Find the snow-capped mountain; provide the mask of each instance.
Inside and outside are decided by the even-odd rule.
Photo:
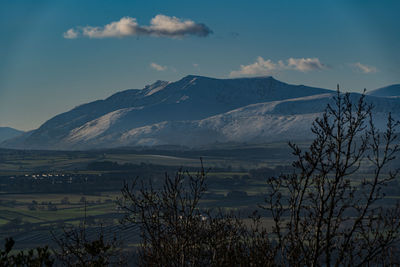
[[[331,102],[335,92],[331,90],[283,83],[270,77],[231,79],[217,79],[190,75],[176,82],[159,81],[140,90],[132,89],[117,93],[104,100],[100,100],[79,106],[72,110],[54,117],[32,132],[2,143],[2,147],[49,149],[84,149],[127,146],[146,146],[170,144],[175,145],[195,146],[211,144],[218,142],[267,142],[281,140],[309,139],[311,122],[323,112],[327,104]],[[400,99],[383,98],[368,96],[368,100],[373,102],[377,115],[400,110]],[[360,94],[351,94],[356,101]]]
[[[80,146],[93,147],[124,146],[147,146],[171,144],[190,146],[198,146],[218,142],[261,142],[282,140],[299,137],[298,133],[301,132],[301,135],[304,139],[309,131],[311,123],[323,108],[323,102],[325,103],[330,94],[322,94],[318,95],[293,99],[252,104],[224,113],[213,116],[200,120],[172,121],[165,121],[132,129],[124,132],[116,131],[110,131],[99,138],[93,138],[92,132],[99,128],[88,125],[70,133],[70,134],[65,140],[66,144],[76,143]],[[298,113],[302,106],[307,106],[307,103],[311,105],[306,109],[315,111],[303,114]],[[297,111],[291,112],[287,110],[295,107]],[[317,108],[321,105],[321,109]],[[76,142],[78,140],[83,142]]]

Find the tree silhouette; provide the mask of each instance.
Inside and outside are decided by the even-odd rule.
[[[374,124],[371,105],[366,104],[364,94],[360,98],[355,106],[352,102],[349,94],[341,94],[338,89],[333,105],[329,105],[322,117],[315,120],[311,131],[316,137],[308,149],[304,152],[296,145],[290,144],[296,159],[293,164],[295,172],[268,179],[270,192],[263,207],[271,212],[274,222],[273,235],[276,240],[274,251],[275,262],[280,265],[307,266],[363,266],[367,264],[388,263],[394,264],[394,251],[399,247],[400,210],[398,205],[384,206],[380,201],[385,197],[382,188],[395,179],[398,171],[388,172],[385,168],[399,150],[396,138],[395,130],[398,124],[389,113],[385,132],[380,133]],[[373,168],[372,174],[359,173],[364,163]]]

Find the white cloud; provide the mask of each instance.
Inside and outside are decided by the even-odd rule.
[[[150,21],[151,25],[147,27],[143,27],[149,34],[157,36],[176,37],[181,37],[185,35],[196,35],[202,37],[209,35],[212,31],[205,25],[200,23],[196,23],[191,20],[182,20],[175,17],[171,17],[160,14],[156,16]]]
[[[302,72],[306,72],[314,70],[321,70],[326,68],[326,66],[321,63],[318,58],[299,58],[297,59],[293,58],[289,58],[288,61],[287,68],[297,70]]]
[[[234,71],[233,70],[230,74],[231,77],[254,76],[263,75],[271,75],[279,66],[270,60],[264,60],[261,56],[257,58],[256,62],[253,63],[248,65],[242,65],[240,66],[240,70]]]
[[[150,62],[150,67],[158,71],[163,71],[167,70],[167,66],[163,66],[153,62],[151,64]]]
[[[369,66],[364,64],[362,64],[359,62],[351,64],[351,65],[356,71],[368,74],[371,73],[375,73],[377,72],[377,68],[373,66]]]
[[[285,63],[282,59],[274,63],[271,59],[266,60],[260,56],[259,56],[255,62],[251,64],[247,65],[241,65],[239,70],[231,71],[229,76],[232,77],[258,76],[273,75],[279,71],[286,70],[294,70],[304,72],[315,70],[321,70],[326,68],[326,66],[320,62],[318,58],[289,58]]]
[[[138,29],[138,24],[135,18],[123,17],[119,21],[113,22],[102,27],[96,27],[88,26],[81,28],[82,32],[82,35],[91,38],[101,38],[120,37],[124,37],[136,34]]]
[[[69,30],[64,33],[63,32],[63,37],[67,39],[74,39],[78,37],[78,33],[77,31],[73,29],[69,29]]]
[[[201,23],[197,23],[189,19],[183,20],[176,17],[171,17],[160,14],[152,18],[149,26],[142,26],[138,24],[136,18],[128,17],[124,17],[117,21],[112,22],[103,26],[90,26],[73,28],[64,33],[64,38],[77,38],[78,36],[82,36],[92,38],[120,38],[130,36],[145,35],[159,37],[180,38],[188,35],[194,35],[202,37],[206,37],[213,32],[205,25]]]

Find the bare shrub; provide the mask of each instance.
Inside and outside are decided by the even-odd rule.
[[[395,264],[394,252],[399,247],[400,210],[398,205],[382,205],[381,201],[384,197],[382,189],[395,178],[399,171],[384,173],[385,168],[399,150],[396,138],[395,130],[399,123],[394,121],[391,115],[388,116],[386,131],[380,133],[374,125],[371,105],[366,104],[364,95],[360,97],[356,106],[352,102],[349,94],[341,94],[338,89],[333,106],[329,105],[323,116],[315,121],[312,128],[315,138],[308,150],[303,152],[297,145],[290,144],[296,159],[293,163],[296,172],[267,179],[270,191],[263,208],[269,210],[274,220],[273,235],[276,241],[274,248],[274,260],[276,264],[295,266],[362,266],[372,264]],[[358,172],[364,163],[373,166],[373,173],[368,175]]]

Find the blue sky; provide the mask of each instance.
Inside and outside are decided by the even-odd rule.
[[[9,126],[25,130],[34,129],[51,117],[83,103],[106,97],[120,90],[131,88],[141,88],[157,80],[177,80],[188,74],[193,74],[222,78],[269,75],[285,82],[333,89],[339,82],[344,90],[361,92],[363,88],[372,89],[400,82],[400,23],[398,17],[400,1],[341,0],[287,1],[127,1],[82,1],[68,0],[64,1],[17,1],[0,1],[0,126]]]

